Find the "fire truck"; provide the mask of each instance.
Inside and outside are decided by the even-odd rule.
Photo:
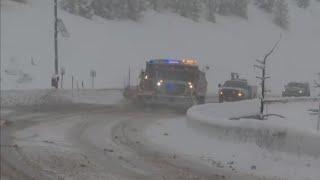
[[[124,91],[124,97],[145,105],[160,105],[186,107],[190,107],[195,104],[201,104],[205,103],[207,87],[207,82],[205,72],[200,70],[196,60],[192,59],[185,59],[181,60],[173,59],[155,59],[147,61],[145,70],[142,70],[139,77],[139,84],[136,86],[127,86]]]

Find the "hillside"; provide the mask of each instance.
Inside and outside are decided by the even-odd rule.
[[[307,81],[312,82],[316,77],[316,73],[320,71],[320,61],[319,57],[320,45],[320,3],[313,1],[310,7],[304,10],[289,3],[290,26],[289,30],[284,30],[273,24],[270,15],[249,4],[248,20],[232,16],[216,16],[217,22],[213,23],[200,19],[198,23],[169,12],[160,13],[150,10],[144,12],[143,17],[137,22],[126,20],[107,20],[97,17],[90,20],[59,10],[59,16],[64,22],[70,34],[70,38],[60,38],[60,66],[66,68],[65,87],[70,88],[72,74],[79,82],[84,81],[86,87],[90,87],[90,80],[89,73],[91,69],[97,70],[96,88],[106,88],[123,87],[130,66],[135,77],[144,66],[145,61],[152,58],[182,58],[187,57],[198,59],[201,65],[208,65],[212,68],[207,73],[210,91],[216,91],[218,83],[226,80],[231,72],[237,72],[254,82],[258,71],[253,68],[256,59],[261,57],[269,50],[282,33],[282,40],[279,48],[270,59],[269,68],[269,73],[272,77],[268,82],[268,86],[276,93],[280,93],[284,83],[292,80]],[[29,0],[27,4],[22,4],[7,0],[3,0],[1,6],[1,89],[18,89],[25,88],[29,89],[50,87],[50,79],[53,73],[53,2],[48,0]],[[131,83],[136,83],[136,79]]]

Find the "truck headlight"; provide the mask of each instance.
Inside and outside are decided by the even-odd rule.
[[[244,96],[245,95],[241,92],[240,91],[237,95],[240,97]]]
[[[299,90],[299,94],[302,94],[304,92],[301,90]]]
[[[163,80],[159,80],[157,83],[158,88],[159,87],[163,84]]]
[[[193,84],[190,82],[188,82],[188,85],[191,90],[193,88]]]

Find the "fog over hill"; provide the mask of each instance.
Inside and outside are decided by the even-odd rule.
[[[316,0],[305,1],[293,0],[259,0],[245,1],[231,0],[215,1],[205,0],[201,1],[191,0],[176,1],[136,0],[127,1],[113,0],[93,0],[67,1],[61,0],[60,3],[59,16],[63,21],[70,35],[68,38],[59,37],[60,67],[66,68],[65,87],[71,88],[71,75],[80,83],[84,81],[86,87],[90,87],[90,70],[97,70],[96,88],[104,88],[123,87],[130,67],[132,72],[132,76],[136,77],[148,59],[157,58],[196,58],[201,66],[209,65],[211,68],[207,73],[209,84],[209,91],[215,92],[218,84],[229,78],[230,72],[238,72],[242,77],[247,78],[253,83],[257,83],[255,76],[260,72],[252,67],[256,59],[261,59],[264,55],[282,35],[280,46],[270,58],[268,65],[268,73],[272,76],[268,81],[268,87],[275,93],[280,93],[284,84],[289,81],[312,81],[317,78],[316,73],[320,72],[320,22],[320,2]],[[1,89],[42,88],[49,88],[53,69],[53,0],[27,0],[23,3],[9,0],[2,0],[1,5]],[[131,83],[136,83],[138,78],[134,78]]]

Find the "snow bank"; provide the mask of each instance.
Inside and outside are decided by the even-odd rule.
[[[320,97],[270,97],[266,99],[266,102],[271,102],[269,103],[278,102],[284,103],[293,102],[315,102],[320,100]]]
[[[1,106],[26,106],[45,105],[49,105],[70,103],[72,102],[68,99],[61,96],[59,96],[59,92],[55,90],[45,89],[41,90],[15,90],[1,91]]]
[[[122,94],[120,90],[88,90],[82,89],[84,90],[65,90],[47,89],[42,90],[11,90],[1,91],[1,106],[7,107],[18,106],[25,106],[48,105],[60,105],[74,103],[94,104],[107,105],[119,104],[123,99]]]
[[[287,153],[275,151],[271,151],[267,149],[260,148],[253,143],[247,143],[227,141],[221,140],[217,138],[213,138],[208,131],[207,135],[202,133],[204,131],[194,131],[196,128],[188,126],[184,117],[176,118],[161,120],[149,126],[145,131],[147,139],[154,143],[153,148],[157,149],[164,148],[171,154],[175,154],[178,159],[183,157],[206,165],[213,169],[218,167],[217,172],[219,172],[219,169],[225,172],[231,171],[230,174],[234,173],[234,177],[228,177],[225,179],[236,180],[246,180],[250,179],[269,180],[319,180],[320,159],[307,155],[297,156],[292,153]],[[257,169],[252,169],[253,164]],[[244,178],[240,176],[244,174]],[[247,174],[251,177],[246,177]],[[257,178],[251,178],[252,176]],[[169,135],[164,135],[165,133]]]
[[[205,134],[209,137],[213,137],[225,140],[237,142],[255,143],[259,147],[267,149],[271,151],[276,151],[292,153],[298,155],[305,154],[316,157],[320,157],[320,134],[311,129],[301,128],[297,125],[290,125],[290,119],[271,118],[271,119],[264,121],[251,119],[229,120],[232,118],[257,114],[258,108],[258,101],[254,100],[255,101],[247,101],[230,103],[216,104],[209,104],[192,107],[192,108],[188,110],[187,117],[187,124],[192,128]],[[302,123],[307,121],[308,117],[307,116],[300,120]],[[293,108],[290,112],[296,111]]]

